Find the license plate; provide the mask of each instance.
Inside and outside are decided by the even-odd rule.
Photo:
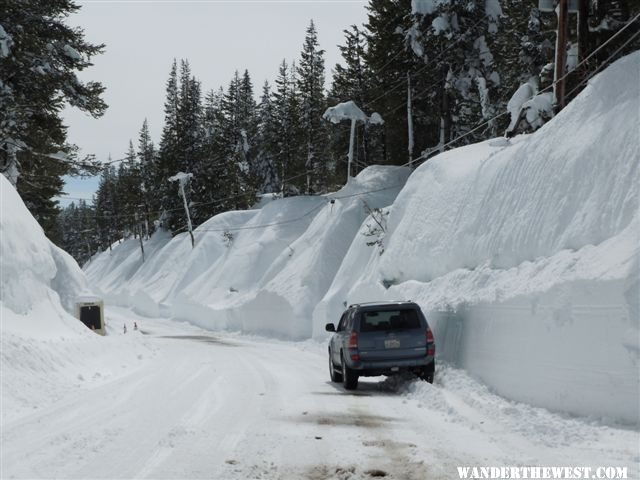
[[[400,346],[400,341],[397,339],[386,339],[385,342],[385,348],[399,348]]]

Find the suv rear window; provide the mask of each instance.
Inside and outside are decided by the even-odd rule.
[[[406,309],[402,310],[366,311],[361,313],[360,332],[391,331],[414,329],[420,328],[420,320],[415,310],[411,309]]]

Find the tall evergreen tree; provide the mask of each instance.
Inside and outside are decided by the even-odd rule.
[[[406,33],[411,29],[411,0],[371,0],[366,8],[368,11],[366,29],[367,48],[364,54],[364,58],[371,73],[372,82],[370,90],[371,99],[360,107],[368,114],[376,111],[383,117],[382,136],[383,163],[402,164],[406,162],[408,156],[407,85],[407,73],[412,74],[412,86],[417,95],[414,101],[415,112],[414,129],[422,133],[416,139],[415,151],[418,152],[434,140],[434,127],[435,121],[428,108],[421,108],[421,103],[426,103],[425,97],[429,96],[433,90],[428,87],[430,80],[427,69],[420,70],[424,65],[424,60],[413,53],[407,43]]]
[[[199,81],[192,76],[189,64],[187,60],[182,60],[180,74],[180,89],[177,112],[177,126],[176,130],[177,138],[177,163],[178,171],[190,172],[199,160],[203,137],[202,122],[201,86]]]
[[[274,104],[269,83],[265,81],[262,92],[261,100],[258,109],[258,126],[257,139],[258,150],[255,162],[255,172],[257,179],[258,190],[262,193],[274,193],[279,191],[279,177],[276,162],[278,139],[279,135],[275,120]]]
[[[280,65],[278,75],[275,81],[275,90],[273,94],[273,107],[275,128],[279,133],[275,148],[275,163],[280,179],[280,192],[285,196],[293,194],[297,194],[301,191],[298,186],[307,181],[300,182],[300,172],[305,172],[298,165],[299,141],[299,108],[296,97],[295,85],[292,80],[290,70],[284,59]],[[293,180],[288,180],[294,177],[297,177]]]
[[[66,251],[73,256],[80,265],[85,264],[100,248],[100,239],[97,233],[95,211],[93,207],[87,204],[85,200],[80,200],[77,205],[73,201],[69,206],[62,210],[58,219],[58,223],[61,233],[60,246]]]
[[[117,180],[117,175],[114,165],[108,164],[103,167],[103,169],[96,194],[95,204],[96,216],[96,225],[101,247],[104,248],[110,247],[113,242],[123,237],[123,231],[121,224],[123,213],[119,207],[119,202]]]
[[[140,187],[143,206],[143,210],[145,226],[145,234],[151,234],[154,230],[154,225],[151,213],[153,208],[155,194],[153,180],[158,166],[158,161],[155,147],[150,135],[148,123],[146,117],[139,133],[137,157],[138,156],[140,172]]]
[[[78,159],[75,148],[67,143],[66,129],[61,118],[61,111],[67,103],[95,117],[101,116],[107,107],[101,97],[105,87],[96,82],[82,82],[76,74],[90,66],[92,57],[102,52],[104,45],[95,45],[85,41],[82,29],[66,26],[65,19],[80,8],[71,0],[44,2],[33,0],[0,2],[0,31],[3,37],[0,52],[0,170],[17,188],[31,212],[45,228],[45,232],[51,234],[59,208],[52,198],[62,193],[63,187],[62,176],[96,170],[96,164],[90,158]]]
[[[178,148],[178,111],[179,105],[177,63],[174,59],[166,85],[166,96],[164,108],[165,118],[160,142],[158,166],[153,179],[154,189],[157,195],[153,207],[154,211],[165,210],[160,219],[160,225],[171,230],[177,230],[178,226],[179,210],[181,203],[174,188],[169,183],[167,179],[179,171]]]
[[[440,94],[432,99],[433,105],[440,113],[440,133],[438,141],[439,150],[452,139],[464,136],[461,143],[468,143],[497,135],[499,131],[498,124],[492,120],[506,103],[506,99],[498,97],[501,83],[501,75],[492,50],[497,40],[502,12],[499,2],[495,0],[453,0],[446,3],[439,3],[415,11],[414,23],[409,31],[414,52],[423,58],[435,73],[434,90]],[[475,126],[487,122],[484,128],[475,131]]]
[[[324,89],[325,76],[324,71],[324,50],[320,49],[314,23],[312,19],[307,29],[300,60],[298,64],[296,83],[300,101],[300,126],[304,134],[304,168],[306,172],[306,179],[305,192],[310,193],[317,191],[324,192],[328,186],[326,182],[328,178],[328,132],[326,123],[322,119],[322,115],[327,106]]]

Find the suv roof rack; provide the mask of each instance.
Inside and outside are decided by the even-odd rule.
[[[403,303],[412,303],[412,300],[396,300],[394,301],[379,301],[365,302],[361,302],[349,305],[348,308],[357,307],[357,306],[366,305],[384,304]]]

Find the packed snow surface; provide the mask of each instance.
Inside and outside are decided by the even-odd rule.
[[[20,416],[10,412],[0,431],[2,446],[1,478],[45,478],[84,479],[91,478],[214,479],[235,480],[258,479],[304,479],[369,480],[379,475],[391,480],[458,479],[457,465],[548,465],[613,466],[627,469],[628,478],[637,478],[637,432],[564,416],[500,398],[461,370],[441,364],[435,385],[413,380],[363,378],[356,392],[347,392],[338,384],[329,382],[324,341],[286,342],[221,332],[216,334],[185,323],[141,317],[113,306],[106,313],[109,325],[138,324],[140,330],[113,330],[102,340],[112,353],[97,352],[91,362],[61,341],[49,341],[31,368],[44,372],[52,370],[47,360],[73,359],[78,378],[52,402],[46,390],[26,397],[33,410]]]

